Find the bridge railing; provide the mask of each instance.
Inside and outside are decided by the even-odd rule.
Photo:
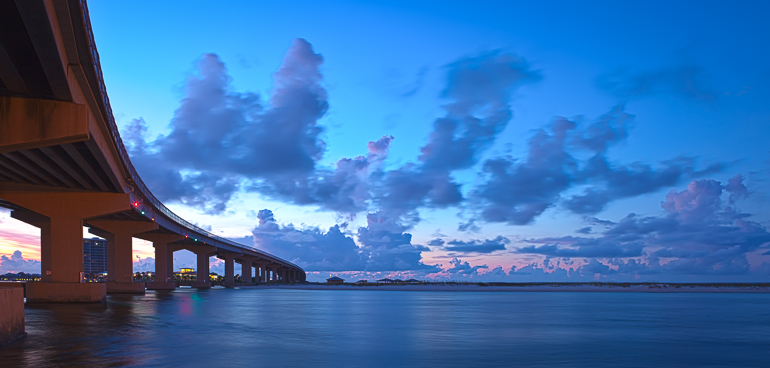
[[[234,246],[251,250],[261,255],[267,256],[302,270],[299,266],[251,246],[244,245],[216,235],[182,218],[166,207],[149,189],[138,174],[130,159],[126,148],[120,136],[119,130],[115,122],[101,69],[100,60],[92,30],[86,0],[80,0],[83,22],[85,27],[91,56],[100,94],[108,125],[109,132],[124,165],[130,177],[130,181],[139,195],[148,200],[157,210],[170,219],[186,228],[194,231],[212,239]]]

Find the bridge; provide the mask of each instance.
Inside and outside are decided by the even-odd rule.
[[[209,278],[209,257],[215,256],[225,261],[225,286],[234,286],[234,262],[243,265],[242,279],[249,285],[254,269],[257,282],[296,282],[305,280],[305,271],[295,264],[255,248],[220,237],[177,216],[152,194],[133,167],[114,120],[105,86],[85,0],[1,0],[0,5],[0,206],[10,209],[12,217],[40,229],[41,272],[43,281],[27,284],[27,300],[34,302],[104,302],[107,293],[124,292],[144,293],[145,288],[158,290],[173,289],[173,252],[184,249],[194,252],[197,258],[197,280],[193,287],[212,287]],[[93,234],[107,239],[108,283],[84,283],[83,226]],[[152,241],[155,253],[155,282],[133,282],[132,237]]]

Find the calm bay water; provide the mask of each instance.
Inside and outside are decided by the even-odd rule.
[[[26,306],[28,337],[0,349],[0,367],[98,366],[275,367],[474,367],[478,366],[611,367],[679,366],[686,367],[770,367],[770,294],[691,294],[530,292],[327,291],[322,290],[244,289],[181,290],[137,296],[109,296],[107,304],[51,305]]]

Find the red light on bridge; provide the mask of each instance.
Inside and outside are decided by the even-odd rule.
[[[136,207],[138,207],[139,202],[138,204],[138,202],[134,202],[133,205]]]

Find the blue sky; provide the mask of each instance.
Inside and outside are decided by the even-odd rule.
[[[89,9],[113,110],[137,167],[154,192],[179,214],[227,236],[249,242],[303,265],[317,279],[336,274],[367,278],[389,275],[478,280],[602,279],[607,280],[752,280],[768,278],[768,165],[770,53],[765,45],[770,28],[762,17],[769,10],[766,2],[533,2],[344,2],[144,2],[91,2]],[[20,249],[30,230],[6,218],[0,225],[6,234],[4,268],[10,267],[13,250]],[[135,252],[145,265],[152,248],[138,241]]]

